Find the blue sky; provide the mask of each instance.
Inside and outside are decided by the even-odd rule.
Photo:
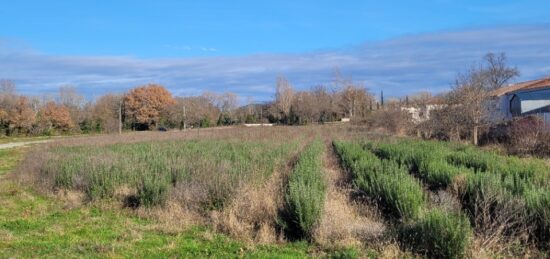
[[[513,1],[508,0],[464,1],[437,0],[423,1],[150,1],[19,1],[6,1],[0,5],[0,78],[14,79],[22,93],[52,93],[62,84],[74,85],[88,96],[109,92],[119,92],[142,83],[152,82],[163,83],[174,93],[180,95],[198,94],[204,90],[217,91],[232,91],[266,101],[272,94],[276,75],[284,74],[301,90],[313,85],[330,83],[333,69],[339,68],[345,74],[362,81],[373,91],[385,90],[389,95],[402,95],[421,90],[440,92],[447,89],[455,74],[478,60],[485,52],[507,51],[510,62],[522,71],[522,80],[550,74],[550,16],[546,13],[550,8],[550,2],[541,0]]]

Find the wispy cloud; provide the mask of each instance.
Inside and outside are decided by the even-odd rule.
[[[217,48],[209,47],[197,47],[186,45],[179,45],[165,44],[167,45],[163,45],[162,47],[167,49],[183,51],[194,51],[211,52],[215,52],[219,50]]]
[[[121,56],[64,56],[50,55],[31,50],[15,48],[8,40],[0,41],[0,78],[14,79],[21,93],[32,94],[54,92],[61,84],[73,84],[89,96],[110,92],[120,92],[140,84],[152,82],[164,84],[176,95],[198,94],[204,90],[215,91],[232,91],[242,95],[255,96],[257,100],[266,100],[272,96],[276,75],[285,75],[301,90],[317,84],[330,84],[334,68],[339,68],[343,73],[363,82],[372,90],[377,92],[382,89],[389,95],[401,95],[423,90],[438,92],[447,90],[455,75],[480,59],[487,52],[507,52],[511,65],[517,66],[522,73],[522,79],[529,79],[550,74],[550,26],[544,25],[484,28],[413,35],[377,42],[371,42],[349,48],[320,51],[298,54],[263,54],[235,57],[213,57],[166,59],[143,59]],[[204,51],[217,51],[213,48],[204,48]]]

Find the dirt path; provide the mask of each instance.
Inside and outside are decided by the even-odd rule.
[[[385,228],[384,224],[374,216],[376,214],[373,209],[355,202],[352,200],[353,192],[349,179],[348,174],[340,167],[338,159],[333,149],[331,142],[327,139],[327,150],[325,153],[324,163],[328,186],[327,195],[325,202],[325,211],[318,229],[314,237],[319,244],[330,246],[342,246],[354,244],[358,244],[377,240],[384,234]]]
[[[36,144],[45,143],[53,141],[54,140],[38,140],[36,141],[17,142],[10,143],[0,144],[0,149],[4,149],[17,147],[28,146],[26,145]]]

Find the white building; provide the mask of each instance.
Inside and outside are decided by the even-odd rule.
[[[430,113],[435,110],[442,108],[445,105],[439,104],[428,104],[424,106],[426,107],[401,107],[401,110],[409,113],[414,123],[419,123],[428,120],[430,117]]]

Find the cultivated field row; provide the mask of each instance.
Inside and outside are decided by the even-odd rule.
[[[354,184],[376,203],[388,218],[398,223],[397,231],[399,239],[409,248],[427,256],[441,258],[472,256],[472,237],[475,237],[475,245],[487,249],[497,249],[515,242],[543,247],[548,247],[550,204],[548,182],[549,167],[541,160],[503,156],[469,147],[438,142],[406,140],[387,140],[369,141],[363,143],[335,142],[334,145],[341,158],[342,164],[353,173]]]

